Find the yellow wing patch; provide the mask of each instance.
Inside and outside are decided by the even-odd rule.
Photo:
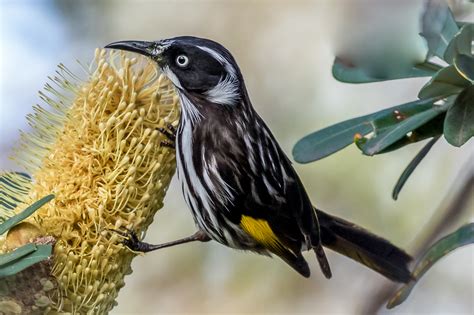
[[[266,220],[251,218],[253,217],[243,215],[241,219],[240,225],[243,230],[264,247],[270,250],[275,253],[281,253],[287,250],[275,234]]]

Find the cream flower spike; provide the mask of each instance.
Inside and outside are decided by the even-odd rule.
[[[163,205],[163,200],[175,170],[175,159],[174,150],[160,144],[166,138],[156,129],[178,124],[179,115],[178,101],[171,83],[156,71],[156,66],[144,58],[132,59],[123,54],[97,49],[95,55],[95,63],[87,70],[89,78],[84,83],[61,64],[56,77],[52,78],[55,88],[48,83],[40,96],[51,107],[47,110],[38,105],[34,107],[34,113],[27,117],[33,131],[22,135],[22,140],[14,158],[33,178],[32,183],[20,174],[10,173],[8,180],[15,184],[15,188],[10,187],[9,195],[21,200],[18,210],[48,194],[55,194],[55,199],[40,209],[30,221],[36,224],[44,235],[52,235],[56,240],[53,256],[52,274],[57,281],[57,289],[52,299],[51,312],[64,312],[82,314],[105,314],[113,308],[119,289],[124,286],[124,275],[131,273],[131,261],[135,254],[121,244],[121,236],[109,230],[131,229],[143,233],[152,221],[155,214]],[[8,210],[0,209],[0,215]]]

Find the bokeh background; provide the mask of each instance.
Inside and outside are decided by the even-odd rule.
[[[381,63],[382,56],[402,54],[406,60],[422,59],[427,48],[419,35],[423,1],[405,0],[382,1],[330,0],[309,1],[191,0],[92,1],[0,0],[0,170],[18,170],[8,157],[19,138],[19,129],[28,129],[25,116],[39,99],[37,93],[61,61],[73,70],[79,68],[75,60],[92,61],[94,49],[116,40],[135,39],[158,39],[182,35],[192,35],[211,38],[224,44],[235,56],[242,70],[254,105],[289,155],[295,142],[304,135],[333,123],[415,99],[417,92],[427,79],[412,79],[360,85],[342,84],[331,77],[331,66],[335,53],[342,53],[361,62]],[[331,251],[328,256],[335,276],[329,281],[323,278],[312,253],[306,254],[314,273],[310,279],[302,278],[279,260],[235,251],[211,242],[167,249],[136,258],[133,263],[134,273],[127,278],[112,314],[169,313],[277,313],[284,314],[307,313],[364,313],[386,280],[373,272]],[[391,198],[391,190],[402,170],[423,144],[414,144],[390,154],[369,158],[362,155],[354,146],[316,163],[295,166],[315,203],[321,208],[358,223],[408,249],[413,248],[413,242],[453,186],[464,178],[466,166],[473,168],[473,141],[458,150],[443,141],[439,142],[411,177],[396,203]],[[392,311],[382,310],[384,314],[474,314],[474,247],[465,247],[444,258],[422,279],[406,302]],[[194,232],[193,221],[174,180],[163,209],[157,214],[145,240],[155,243],[176,239]],[[456,15],[461,20],[474,21],[472,1],[450,1]],[[471,200],[470,209],[458,224],[474,220],[474,207]]]

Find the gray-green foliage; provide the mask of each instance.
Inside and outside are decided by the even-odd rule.
[[[472,43],[474,32],[474,24],[465,22],[459,30],[449,10],[445,8],[446,12],[437,11],[424,18],[424,32],[420,35],[425,36],[429,49],[424,63],[415,65],[411,71],[390,77],[370,77],[364,69],[343,64],[339,58],[334,59],[333,73],[336,79],[346,82],[361,83],[431,75],[431,79],[423,86],[418,95],[418,100],[359,117],[347,120],[307,135],[297,142],[293,149],[293,156],[297,162],[307,163],[327,157],[353,143],[366,155],[372,155],[390,152],[409,144],[443,135],[447,142],[454,146],[461,146],[474,136],[474,58],[472,54]],[[404,172],[392,194],[397,195],[401,186],[400,181],[405,181],[426,154],[419,154],[417,163],[413,164],[409,172]],[[448,65],[443,67],[430,61],[432,56],[442,57]]]
[[[392,107],[381,111],[344,121],[307,135],[297,142],[293,149],[293,156],[297,162],[307,163],[327,157],[353,143],[366,155],[370,156],[393,151],[406,145],[427,139],[431,139],[411,161],[401,175],[393,190],[392,197],[396,200],[407,179],[442,135],[449,144],[458,147],[465,145],[474,135],[474,59],[473,55],[474,23],[456,23],[447,5],[439,5],[428,10],[423,17],[423,30],[420,35],[426,39],[428,50],[425,61],[399,73],[375,75],[336,56],[332,70],[333,76],[339,81],[351,83],[364,83],[405,78],[432,76],[430,80],[423,86],[418,95],[418,100]],[[435,243],[418,261],[413,272],[413,281],[402,288],[390,302],[388,307],[394,307],[405,300],[419,279],[436,262],[454,249],[474,242],[474,224],[470,223]],[[433,56],[444,60],[445,64],[438,64]]]

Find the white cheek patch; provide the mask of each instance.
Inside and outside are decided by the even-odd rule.
[[[204,93],[207,99],[212,102],[217,104],[228,105],[235,105],[240,98],[239,93],[239,88],[238,83],[236,79],[228,75],[226,75],[224,79],[221,79],[217,85]]]
[[[230,105],[235,105],[240,98],[239,93],[239,86],[236,71],[233,66],[229,63],[227,59],[220,54],[214,50],[207,47],[197,46],[200,49],[208,53],[222,65],[223,65],[226,70],[228,74],[223,77],[216,86],[206,92],[207,99],[212,102],[217,104]]]
[[[174,84],[176,88],[181,89],[183,89],[181,84],[177,76],[170,70],[169,66],[166,66],[162,68],[162,70],[163,74]]]

